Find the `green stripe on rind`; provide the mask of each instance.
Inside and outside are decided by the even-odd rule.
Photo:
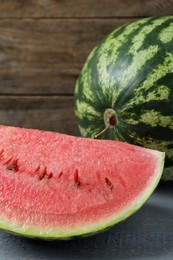
[[[163,175],[162,174],[162,179],[165,181],[173,180],[173,167],[166,167],[168,168],[164,168]]]
[[[10,222],[6,219],[1,216],[0,219],[0,228],[5,230],[19,235],[31,237],[35,237],[47,240],[54,239],[68,239],[73,237],[91,235],[102,231],[124,220],[137,211],[147,200],[151,195],[157,186],[160,180],[162,174],[164,163],[164,154],[156,151],[149,151],[158,158],[158,164],[152,177],[146,188],[138,196],[135,201],[134,201],[117,214],[101,220],[91,224],[85,225],[79,227],[67,228],[49,228],[29,226],[25,225],[21,226],[20,224],[15,224],[15,222]]]
[[[172,72],[173,72],[173,53],[167,53],[164,58],[163,63],[159,63],[156,68],[155,67],[153,71],[151,68],[151,72],[147,75],[146,81],[145,79],[139,86],[134,89],[134,95],[133,99],[132,99],[124,105],[124,109],[120,112],[124,112],[135,105],[140,105],[140,107],[143,103],[147,103],[152,101],[157,102],[155,101],[165,100],[163,99],[169,100],[169,96],[173,89],[167,86],[157,84],[157,82],[168,74]],[[145,94],[146,91],[146,96]]]

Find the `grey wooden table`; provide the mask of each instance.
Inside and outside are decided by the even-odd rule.
[[[0,260],[21,259],[81,259],[140,259],[153,259],[162,260],[173,259],[173,182],[172,184],[160,185],[145,205],[135,214],[125,221],[105,232],[91,237],[65,241],[45,241],[29,239],[14,236],[10,234],[0,231]]]

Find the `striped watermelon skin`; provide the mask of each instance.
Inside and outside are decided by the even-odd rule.
[[[167,16],[165,17],[151,17],[139,20],[121,27],[112,32],[97,45],[91,52],[86,61],[76,84],[74,96],[75,106],[75,112],[80,132],[85,137],[93,138],[105,128],[104,115],[106,109],[112,109],[116,115],[116,123],[115,127],[111,127],[103,134],[98,138],[125,141],[134,144],[166,152],[166,161],[163,179],[168,180],[173,180],[173,16]]]

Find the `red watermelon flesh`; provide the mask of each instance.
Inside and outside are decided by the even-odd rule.
[[[4,126],[0,126],[0,228],[23,235],[35,237],[48,238],[64,238],[96,232],[113,225],[128,217],[140,207],[149,197],[157,185],[162,173],[164,161],[164,154],[160,152],[139,147],[125,143],[105,140],[95,140],[76,137],[46,131],[26,129]]]

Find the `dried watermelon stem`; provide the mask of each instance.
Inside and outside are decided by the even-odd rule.
[[[116,113],[113,109],[107,108],[104,113],[103,117],[105,125],[105,128],[100,132],[94,136],[95,139],[99,138],[101,136],[105,133],[111,128],[114,128],[116,126],[117,122],[117,118]]]

